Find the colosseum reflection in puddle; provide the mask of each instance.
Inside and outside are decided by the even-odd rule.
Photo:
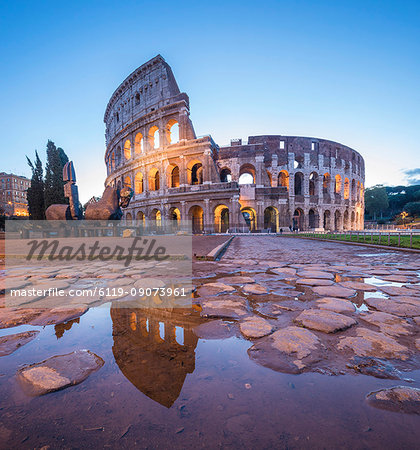
[[[198,342],[198,338],[191,329],[203,322],[199,313],[191,309],[135,308],[122,308],[117,305],[111,308],[111,317],[113,325],[113,338],[114,342],[112,350],[117,364],[124,375],[134,386],[150,398],[169,409],[179,396],[187,374],[193,373],[195,366],[195,350]]]
[[[170,66],[159,55],[141,66],[125,79],[113,94],[107,106],[105,114],[107,148],[105,158],[108,176],[105,183],[119,186],[130,185],[136,194],[125,212],[125,220],[141,224],[149,220],[178,222],[182,219],[191,219],[194,232],[211,232],[271,230],[275,231],[292,226],[301,230],[314,229],[362,229],[364,224],[364,160],[358,152],[344,145],[324,139],[275,135],[250,136],[246,144],[240,139],[233,139],[230,146],[219,147],[209,135],[197,138],[189,114],[189,97],[180,91]]]

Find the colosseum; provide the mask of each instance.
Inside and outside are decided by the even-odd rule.
[[[189,96],[180,91],[170,66],[159,54],[130,74],[114,92],[107,106],[104,118],[106,126],[106,146],[105,161],[107,168],[106,183],[117,187],[130,186],[134,191],[133,199],[124,213],[126,223],[144,224],[152,219],[157,225],[169,221],[175,226],[185,219],[190,219],[194,233],[259,232],[279,232],[285,230],[356,230],[364,227],[364,160],[358,152],[344,145],[324,139],[277,135],[249,136],[247,142],[233,138],[228,146],[218,146],[210,135],[197,137],[190,119]]]

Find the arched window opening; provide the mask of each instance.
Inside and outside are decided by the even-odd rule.
[[[269,181],[269,185],[271,188],[272,184],[272,178],[271,171],[270,173],[267,169],[267,174]]]
[[[149,190],[151,191],[155,191],[160,189],[160,182],[159,171],[155,168],[149,172]]]
[[[309,228],[313,229],[318,227],[318,216],[315,210],[310,208],[308,216],[309,224]]]
[[[355,200],[356,196],[356,183],[355,179],[353,179],[351,185],[351,196],[352,200]]]
[[[131,225],[132,223],[132,214],[128,212],[126,215],[126,223],[127,225]]]
[[[179,124],[176,120],[172,119],[172,120],[168,122],[167,129],[168,139],[168,143],[171,144],[178,143],[179,141]]]
[[[330,182],[331,178],[329,173],[325,173],[323,176],[323,192],[324,194],[328,194],[330,189]]]
[[[134,151],[137,156],[143,152],[143,137],[142,133],[137,133],[135,137],[134,147]]]
[[[138,93],[136,93],[135,98],[135,103],[136,105],[140,103],[140,94]]]
[[[304,227],[304,213],[302,209],[299,208],[294,211],[292,223],[293,229],[295,231],[302,231]]]
[[[191,207],[189,211],[189,218],[191,222],[192,226],[192,232],[195,234],[202,233],[204,228],[203,218],[204,216],[203,209],[199,206],[195,206]]]
[[[143,193],[144,189],[143,176],[143,174],[139,172],[135,175],[135,194],[139,194]]]
[[[203,182],[203,168],[201,163],[195,163],[191,169],[191,184],[193,185],[202,184]]]
[[[119,146],[116,151],[115,163],[116,167],[119,167],[121,164],[121,149]]]
[[[289,189],[289,174],[286,170],[282,170],[279,174],[278,181],[278,185],[281,187],[285,187],[288,191]]]
[[[324,212],[323,223],[324,230],[329,230],[331,227],[330,223],[330,219],[331,215],[329,210],[327,210]]]
[[[155,223],[156,227],[161,227],[162,223],[162,218],[161,211],[158,209],[153,209],[151,215],[151,219],[156,222]]]
[[[344,213],[343,218],[343,228],[344,230],[348,230],[349,228],[349,212],[347,209]]]
[[[256,173],[255,168],[253,165],[249,164],[244,164],[240,169],[240,174],[238,182],[240,185],[251,184],[255,184],[255,177]]]
[[[336,175],[335,178],[335,194],[341,194],[342,186],[342,180],[340,175]]]
[[[130,160],[131,158],[131,144],[130,140],[127,139],[124,144],[124,157],[126,161]]]
[[[180,177],[179,168],[178,166],[174,166],[171,171],[170,174],[170,182],[169,184],[171,188],[179,187],[180,183]]]
[[[137,216],[136,214],[136,219],[137,225],[142,226],[146,225],[145,224],[145,216],[143,212],[142,211],[138,211]]]
[[[115,168],[115,154],[116,153],[112,152],[111,157],[111,170],[113,171]]]
[[[268,230],[274,233],[277,232],[278,228],[278,211],[275,207],[269,206],[271,207],[267,207],[264,211],[264,230]]]
[[[130,176],[125,176],[123,182],[124,180],[124,186],[122,187],[127,187],[131,188],[131,180]]]
[[[229,210],[227,206],[225,205],[219,205],[214,209],[214,214],[215,232],[221,233],[225,233],[228,231],[229,227]]]
[[[220,178],[221,182],[230,182],[232,181],[231,170],[227,168],[225,168],[221,170],[220,174]]]
[[[241,212],[245,221],[248,226],[250,231],[255,231],[257,226],[256,219],[256,213],[254,209],[252,208],[247,207],[242,209],[241,208]]]
[[[160,147],[160,143],[159,130],[157,126],[154,126],[150,128],[149,133],[150,148],[154,149],[158,149]]]
[[[345,178],[344,185],[344,199],[349,199],[350,189],[350,183],[348,178]]]
[[[313,196],[317,194],[317,189],[318,175],[316,172],[312,172],[309,177],[309,195]]]
[[[295,195],[303,195],[303,175],[301,172],[297,172],[294,176],[294,191]]]
[[[336,230],[340,230],[341,226],[341,214],[339,210],[336,210],[334,217],[334,229]]]

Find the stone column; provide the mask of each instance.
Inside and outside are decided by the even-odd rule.
[[[258,155],[255,157],[256,165],[255,170],[256,168],[255,181],[256,187],[263,187],[263,170],[265,170],[264,165],[264,155]]]
[[[210,200],[206,198],[207,199],[204,199],[205,206],[203,211],[204,215],[203,220],[204,218],[203,228],[205,232],[212,232],[214,227],[213,226],[213,222],[214,222],[211,217],[210,204]]]

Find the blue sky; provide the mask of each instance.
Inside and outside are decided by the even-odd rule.
[[[172,67],[180,88],[190,96],[191,117],[198,135],[211,134],[217,143],[224,145],[232,138],[263,134],[303,135],[331,139],[355,148],[364,156],[367,170],[366,184],[399,184],[407,181],[404,171],[420,168],[420,151],[418,131],[420,127],[420,3],[408,1],[251,1],[170,1],[150,2],[136,1],[15,1],[0,3],[0,63],[1,101],[0,114],[1,158],[0,171],[11,171],[30,176],[24,155],[33,156],[35,148],[44,159],[47,138],[62,147],[75,163],[81,201],[102,193],[105,174],[103,158],[105,148],[103,116],[108,99],[120,82],[138,66],[160,53]]]

